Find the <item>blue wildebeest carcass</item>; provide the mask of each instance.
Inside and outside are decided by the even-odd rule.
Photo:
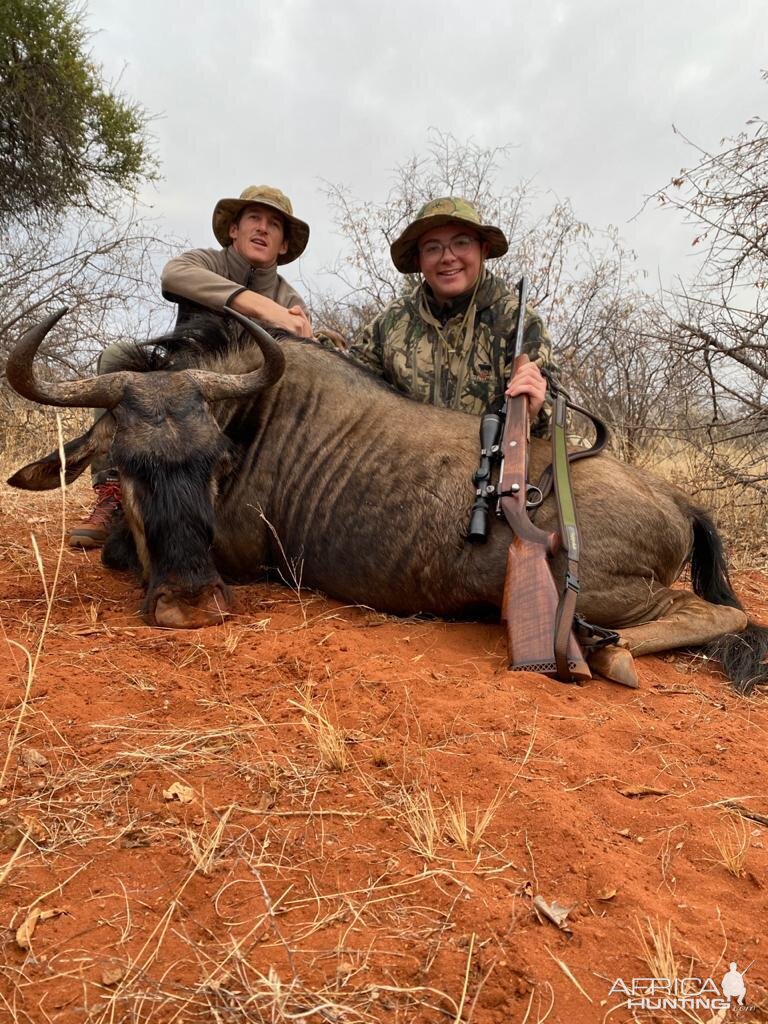
[[[143,612],[149,621],[164,627],[197,627],[221,620],[231,602],[227,583],[257,580],[268,567],[301,566],[302,583],[336,597],[391,613],[454,616],[501,604],[510,529],[495,518],[485,545],[466,542],[478,446],[478,422],[473,416],[414,403],[344,357],[308,341],[285,336],[279,343],[255,326],[253,345],[232,347],[221,318],[207,317],[161,340],[161,350],[139,347],[121,372],[65,383],[40,381],[33,364],[37,348],[64,310],[26,333],[8,360],[7,379],[23,397],[52,406],[96,406],[108,411],[87,433],[65,445],[67,483],[78,477],[98,452],[106,452],[121,476],[125,517],[103,549],[105,565],[140,568],[147,588]],[[573,485],[582,531],[581,591],[577,611],[592,623],[619,630],[624,654],[608,648],[596,654],[597,671],[618,677],[626,672],[627,649],[635,654],[717,643],[717,654],[735,686],[744,692],[767,680],[768,629],[749,623],[730,585],[722,546],[709,516],[669,483],[603,454],[573,465]],[[46,489],[60,485],[60,458],[57,451],[19,470],[8,482],[24,489]],[[531,471],[534,479],[550,459],[546,441],[532,440]],[[548,501],[537,514],[537,526],[556,530],[556,511]],[[671,587],[689,562],[694,592]],[[561,586],[566,565],[557,556],[552,569]]]

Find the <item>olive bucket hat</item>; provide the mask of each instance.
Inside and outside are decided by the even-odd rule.
[[[306,247],[310,232],[308,224],[294,216],[290,199],[279,189],[266,185],[248,186],[238,198],[223,198],[218,201],[214,210],[212,220],[213,233],[224,249],[232,243],[229,233],[230,225],[246,205],[257,203],[275,209],[283,216],[286,226],[287,252],[277,258],[277,264],[285,264],[291,262],[300,256]]]
[[[445,197],[429,201],[418,212],[417,216],[391,245],[390,250],[394,265],[402,274],[419,273],[418,239],[427,231],[449,223],[466,224],[474,229],[489,248],[488,257],[492,258],[504,255],[508,249],[508,242],[503,232],[496,226],[483,224],[477,209],[467,200],[457,197]]]

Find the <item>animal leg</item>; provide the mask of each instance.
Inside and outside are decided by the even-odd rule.
[[[650,654],[682,647],[702,646],[726,634],[740,632],[747,627],[747,614],[740,609],[725,605],[715,605],[687,591],[675,591],[666,589],[672,601],[663,616],[640,625],[620,629],[621,642],[635,655]]]
[[[747,627],[747,616],[742,610],[728,606],[712,604],[689,592],[665,589],[657,595],[664,610],[661,616],[651,621],[621,629],[619,645],[599,649],[589,656],[589,666],[598,674],[626,686],[637,687],[639,683],[633,663],[633,656],[650,654],[682,647],[702,646],[726,634],[740,632]]]

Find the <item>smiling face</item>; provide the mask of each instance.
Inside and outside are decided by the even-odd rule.
[[[229,233],[233,248],[254,267],[265,269],[275,265],[279,256],[287,253],[288,243],[285,237],[285,227],[284,220],[280,213],[266,205],[255,203],[245,207],[237,220],[232,222],[229,228]]]
[[[427,231],[418,239],[419,268],[438,301],[447,302],[471,290],[478,279],[488,247],[474,230],[461,222],[454,222]],[[449,243],[455,243],[456,253],[448,247]],[[462,240],[470,239],[469,244]],[[443,247],[441,254],[438,245]]]

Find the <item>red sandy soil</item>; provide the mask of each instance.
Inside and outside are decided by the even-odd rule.
[[[138,614],[140,590],[128,576],[105,572],[96,554],[65,550],[47,629],[45,595],[29,536],[35,531],[50,589],[60,545],[59,494],[15,497],[5,490],[2,537],[3,721],[0,829],[1,1022],[79,1022],[471,1022],[475,1024],[724,1019],[706,1010],[651,1014],[629,1009],[613,982],[666,973],[648,962],[647,949],[668,934],[678,975],[721,980],[731,960],[746,967],[748,1009],[727,1011],[725,1020],[768,1020],[766,700],[735,697],[714,664],[686,652],[639,661],[640,691],[596,681],[579,688],[505,670],[503,634],[497,625],[396,619],[276,585],[238,588],[238,614],[226,624],[200,632],[162,631],[144,626]],[[750,612],[767,620],[766,575],[751,572],[735,582]],[[566,933],[535,910],[535,897],[569,908]],[[68,500],[68,518],[77,518],[89,493],[81,486]],[[18,931],[36,910],[43,912],[31,937]],[[27,653],[35,660],[42,644],[27,702]],[[758,817],[726,812],[727,799]]]

